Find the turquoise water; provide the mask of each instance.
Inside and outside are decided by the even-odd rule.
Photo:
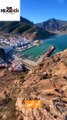
[[[36,58],[39,57],[42,53],[43,55],[43,51],[44,53],[47,49],[48,51],[48,48],[52,45],[54,45],[56,49],[55,50],[53,53],[54,54],[58,52],[62,51],[67,48],[67,35],[58,35],[49,39],[43,40],[43,44],[39,46],[36,46],[27,50],[23,52],[21,52],[28,56],[33,55],[35,59]]]

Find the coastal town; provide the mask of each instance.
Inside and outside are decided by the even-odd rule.
[[[3,49],[5,52],[3,53],[2,51],[2,54],[6,54],[7,56],[7,58],[3,58],[5,57],[0,55],[0,67],[6,67],[7,62],[9,62],[13,64],[12,67],[15,66],[16,66],[17,68],[18,64],[22,64],[22,62],[21,62],[24,57],[27,58],[23,55],[23,53],[21,57],[20,52],[22,52],[35,46],[37,46],[41,44],[42,43],[38,40],[35,41],[29,40],[27,38],[17,35],[13,35],[2,33],[4,34],[0,33],[0,53]],[[32,60],[32,57],[31,58]]]
[[[6,57],[0,55],[0,68],[8,66],[8,63],[10,63],[10,64],[9,70],[17,71],[18,69],[18,71],[22,71],[24,67],[28,68],[30,70],[32,68],[36,66],[41,62],[42,62],[42,61],[44,57],[49,56],[49,53],[50,55],[55,48],[53,47],[55,46],[51,46],[49,50],[45,52],[47,53],[44,54],[44,52],[41,56],[36,59],[35,60],[33,55],[29,56],[27,56],[23,53],[24,51],[33,47],[38,46],[42,44],[43,44],[43,42],[38,40],[32,41],[34,40],[29,40],[25,37],[23,37],[19,35],[12,35],[3,33],[3,36],[0,32],[0,53],[3,49],[5,51],[1,53],[4,54],[5,54]],[[21,53],[23,54],[20,54]]]

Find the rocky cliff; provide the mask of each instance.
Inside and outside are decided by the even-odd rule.
[[[31,71],[27,73],[12,73],[5,69],[4,70],[0,70],[0,120],[67,120],[67,50],[66,50],[63,52],[59,53],[54,56],[47,58],[46,57],[42,63],[41,63],[35,68]],[[42,102],[42,106],[41,108],[27,109],[24,106],[24,100],[41,100]]]

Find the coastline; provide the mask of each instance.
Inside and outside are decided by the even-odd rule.
[[[65,32],[61,31],[63,32],[57,31],[53,32],[55,31],[48,31],[57,35],[67,35],[67,31],[63,31]]]

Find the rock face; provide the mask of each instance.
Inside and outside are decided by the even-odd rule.
[[[5,119],[12,120],[67,120],[67,49],[66,51],[59,53],[52,57],[47,58],[46,57],[42,63],[41,63],[35,68],[30,72],[24,74],[22,73],[12,73],[7,70],[4,70],[3,74],[0,78],[0,116],[1,120],[7,120]],[[40,100],[42,104],[43,105],[39,108],[26,108],[25,105],[25,100],[32,100],[30,101],[36,100]],[[3,102],[4,100],[8,102],[4,103]]]
[[[12,59],[12,57],[14,50],[12,48],[8,47],[2,48],[0,46],[0,63],[3,63],[9,61],[9,59]]]

